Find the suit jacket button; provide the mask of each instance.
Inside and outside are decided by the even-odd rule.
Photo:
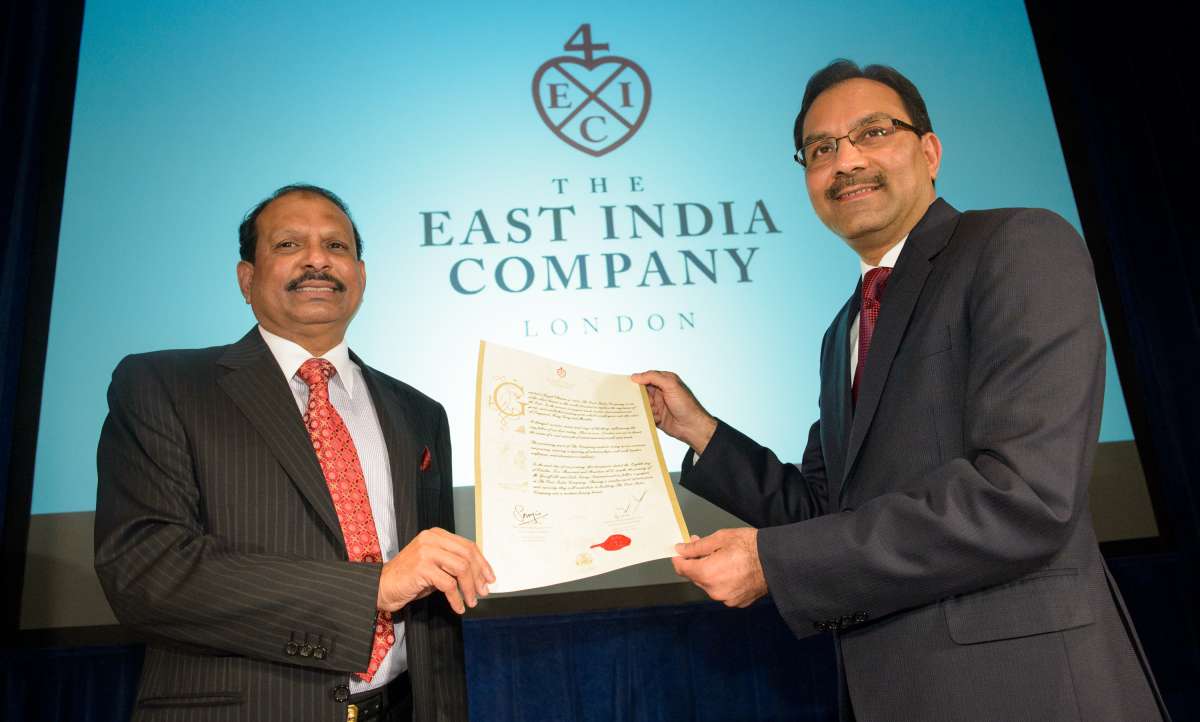
[[[311,657],[314,651],[314,646],[310,643],[305,643],[300,649],[300,656],[305,657]]]
[[[865,622],[869,619],[869,615],[865,612],[860,611],[855,613],[854,618],[854,623],[861,623]]]
[[[332,695],[334,700],[339,703],[348,701],[350,697],[350,691],[348,685],[339,685],[332,690]]]
[[[289,641],[285,647],[285,653],[289,656],[297,656],[299,649],[299,645],[294,641]]]
[[[322,660],[326,658],[328,651],[324,646],[317,646],[314,650],[313,655],[315,659]]]
[[[827,624],[823,621],[817,621],[813,623],[814,629],[819,632],[823,632],[827,630]]]

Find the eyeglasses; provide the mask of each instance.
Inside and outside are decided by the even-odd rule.
[[[829,164],[835,159],[840,140],[846,139],[855,147],[861,150],[877,149],[890,143],[897,129],[909,130],[921,136],[920,130],[908,123],[894,118],[884,117],[869,122],[854,129],[848,134],[832,138],[819,138],[803,145],[794,155],[796,162],[807,169],[819,168]]]

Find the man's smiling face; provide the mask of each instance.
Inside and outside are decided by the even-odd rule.
[[[932,183],[940,167],[941,145],[934,134],[897,131],[885,146],[863,151],[844,139],[839,142],[832,162],[806,171],[806,184],[813,208],[822,221],[864,258],[880,256],[913,228],[936,197]],[[821,93],[812,104],[804,120],[803,136],[806,141],[817,138],[843,136],[870,120],[887,117],[911,123],[900,96],[885,84],[862,78],[856,78],[839,83]]]
[[[271,332],[304,345],[300,339],[321,337],[340,340],[360,304],[365,284],[365,265],[358,259],[353,228],[349,218],[334,204],[318,195],[295,191],[271,201],[257,218],[257,239],[254,264],[241,261],[237,266],[239,286],[262,326]]]

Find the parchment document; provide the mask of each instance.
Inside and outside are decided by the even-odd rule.
[[[476,540],[495,572],[496,582],[489,587],[494,592],[518,591],[570,581],[673,555],[673,545],[689,538],[664,462],[646,391],[626,376],[588,370],[486,342],[480,342],[476,396]]]

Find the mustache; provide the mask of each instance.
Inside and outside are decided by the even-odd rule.
[[[854,175],[842,175],[835,178],[834,183],[826,190],[825,195],[829,200],[833,200],[847,188],[856,185],[873,185],[881,188],[886,186],[886,178],[883,172],[879,172],[872,176]]]
[[[345,292],[346,286],[338,279],[328,272],[318,271],[307,271],[287,284],[286,289],[289,292],[297,290],[302,283],[313,281],[320,281],[332,283],[336,292]]]

